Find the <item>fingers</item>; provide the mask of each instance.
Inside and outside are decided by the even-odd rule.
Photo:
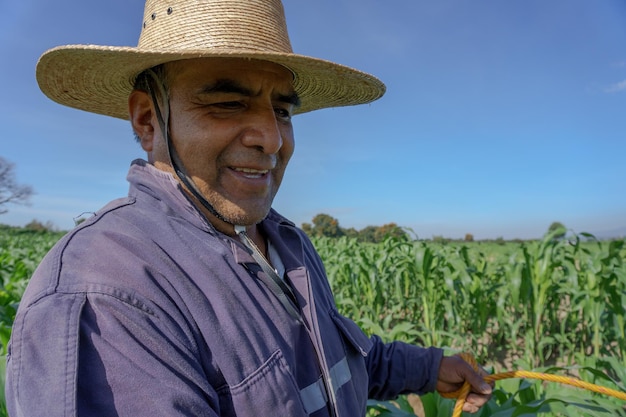
[[[488,373],[480,366],[474,363],[477,369],[461,357],[457,355],[453,355],[458,358],[460,363],[457,367],[457,371],[461,379],[470,383],[471,387],[471,391],[479,394],[490,395],[492,392],[493,385],[486,382],[484,378]]]
[[[492,391],[492,385],[488,384],[483,378],[487,373],[481,368],[477,371],[475,371],[470,367],[468,372],[464,374],[465,379],[469,382],[472,388],[471,391],[480,394],[487,395],[491,395]]]
[[[490,396],[481,395],[477,395],[471,392],[467,397],[463,406],[463,411],[470,413],[475,413],[479,411],[481,407],[485,405],[489,400]]]
[[[475,413],[479,411],[479,409],[487,403],[491,397],[493,389],[493,383],[489,384],[483,379],[488,373],[479,365],[478,370],[474,370],[471,365],[468,364],[468,369],[463,375],[466,381],[470,383],[471,389],[465,401],[463,408],[463,410],[469,413]]]
[[[448,394],[452,394],[460,389],[464,382],[470,383],[470,391],[466,399],[462,410],[469,413],[475,413],[488,402],[491,397],[493,389],[493,383],[487,383],[483,377],[489,374],[483,368],[479,367],[475,371],[472,365],[459,356],[456,355],[448,357],[443,356],[439,371],[437,389],[442,395]]]

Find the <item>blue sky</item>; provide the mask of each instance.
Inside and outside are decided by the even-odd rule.
[[[300,225],[321,212],[337,218],[342,226],[359,228],[393,222],[413,229],[422,239],[437,235],[460,238],[471,232],[476,238],[532,238],[542,236],[552,221],[560,221],[576,232],[626,231],[626,3],[622,0],[436,0],[318,0],[314,1],[284,0],[289,30],[294,51],[338,62],[376,75],[388,86],[385,97],[369,105],[323,110],[294,117],[296,151],[273,207]],[[0,216],[0,223],[22,225],[36,218],[68,230],[79,213],[95,211],[111,199],[127,194],[125,176],[131,160],[144,155],[132,136],[128,122],[66,108],[47,99],[38,89],[33,72],[38,58],[46,49],[63,44],[136,45],[142,19],[142,1],[24,0],[4,3],[0,18],[1,88],[0,99],[0,155],[16,164],[17,180],[35,187],[31,206],[9,206],[9,213]]]

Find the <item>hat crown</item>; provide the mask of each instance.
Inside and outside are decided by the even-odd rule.
[[[138,49],[177,50],[199,50],[204,49],[267,52],[292,53],[292,48],[289,40],[283,6],[281,0],[146,0],[143,23],[138,45]]]
[[[169,62],[197,58],[230,58],[262,60],[284,66],[292,72],[294,89],[302,102],[293,114],[325,108],[368,103],[381,97],[385,91],[385,85],[374,76],[336,63],[293,53],[289,39],[283,6],[280,0],[146,0],[142,29],[137,47],[96,45],[64,45],[46,51],[37,63],[37,80],[42,91],[53,100],[71,107],[128,120],[128,99],[133,89],[137,74],[149,68]]]

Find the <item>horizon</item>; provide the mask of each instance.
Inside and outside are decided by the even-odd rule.
[[[473,233],[467,233],[463,236],[447,236],[435,234],[430,236],[425,237],[419,235],[411,228],[396,224],[393,222],[385,224],[372,224],[360,229],[348,228],[344,228],[339,221],[338,226],[344,233],[350,229],[354,229],[358,233],[363,232],[366,228],[373,227],[377,228],[391,224],[394,224],[403,230],[411,239],[419,241],[486,242],[496,242],[535,241],[544,239],[549,232],[551,227],[546,228],[542,235],[534,237],[522,238],[514,237],[504,238],[503,236],[479,238],[474,238]],[[59,228],[52,221],[42,222],[37,219],[32,219],[29,223],[19,225],[0,222],[0,229],[4,227],[36,231],[46,231],[56,233],[67,233],[91,216],[96,213],[82,213],[73,219],[75,225],[68,229]],[[599,241],[620,239],[626,239],[626,227],[621,227],[610,230],[596,232],[584,231],[576,231],[569,228],[565,225],[561,225],[566,229],[566,236],[576,236],[585,240],[597,240]],[[312,222],[306,222],[309,226],[313,226]],[[304,223],[296,226],[302,227]],[[467,236],[471,236],[469,240]]]

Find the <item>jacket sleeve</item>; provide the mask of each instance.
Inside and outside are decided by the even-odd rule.
[[[6,392],[9,415],[13,417],[110,416],[217,416],[218,402],[216,392],[210,387],[196,358],[187,345],[144,304],[128,295],[92,292],[69,294],[54,294],[41,299],[29,307],[15,324],[8,363]]]
[[[415,346],[401,342],[395,342],[386,344],[377,336],[372,336],[373,346],[366,359],[369,375],[369,397],[378,400],[390,400],[401,394],[412,393],[423,394],[435,390],[440,363],[444,352],[440,349],[432,347],[426,348]]]

